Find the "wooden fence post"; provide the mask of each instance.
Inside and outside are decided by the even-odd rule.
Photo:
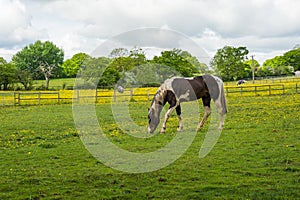
[[[20,107],[21,97],[21,93],[18,93],[18,104]]]
[[[16,93],[14,91],[13,96],[13,103],[15,107],[16,101],[16,95],[15,97]]]
[[[60,104],[60,94],[59,90],[57,94],[58,96],[58,104]]]
[[[75,91],[77,92],[77,101],[80,102],[80,95],[79,90]]]
[[[40,107],[41,94],[41,92],[39,92],[38,95],[38,104]]]
[[[114,103],[116,100],[116,89],[114,89],[113,97]]]
[[[131,87],[130,90],[130,101],[133,97],[133,91]]]
[[[96,104],[98,101],[98,91],[96,87],[95,101]]]
[[[150,99],[150,92],[151,91],[147,90],[147,94],[148,102]]]

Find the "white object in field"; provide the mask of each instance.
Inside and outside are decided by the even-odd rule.
[[[123,93],[124,91],[123,87],[122,86],[118,86],[117,89],[119,93]]]

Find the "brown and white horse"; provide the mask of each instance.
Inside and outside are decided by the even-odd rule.
[[[149,109],[148,118],[148,132],[153,133],[156,129],[160,122],[160,114],[163,107],[168,102],[170,106],[168,110],[165,115],[164,121],[160,132],[164,133],[166,129],[166,124],[172,112],[176,109],[176,111],[179,121],[178,131],[181,131],[183,128],[181,113],[181,108],[180,103],[184,102],[197,100],[201,98],[202,100],[205,112],[203,118],[198,125],[196,130],[199,131],[204,124],[211,112],[210,103],[212,98],[215,103],[218,111],[220,115],[220,121],[219,130],[223,129],[225,114],[227,113],[226,102],[224,91],[223,83],[221,79],[217,77],[212,75],[207,74],[202,76],[197,76],[193,78],[187,78],[175,77],[168,79],[160,86],[153,99],[151,105]]]

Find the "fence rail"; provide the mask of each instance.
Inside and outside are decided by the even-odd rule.
[[[225,91],[227,96],[234,93],[238,93],[242,96],[246,93],[247,95],[251,95],[254,93],[255,97],[257,95],[268,94],[266,95],[279,94],[284,94],[285,90],[285,85],[283,84],[268,84],[264,85],[259,85],[241,86],[225,86]],[[296,83],[296,93],[297,91],[298,86]]]
[[[150,101],[158,88],[131,88],[124,91],[124,93],[120,93],[115,90],[107,90],[103,89],[93,90],[65,90],[53,92],[46,91],[36,92],[0,92],[0,106],[10,106],[33,105],[55,104],[78,102],[92,102],[103,103],[121,101]],[[249,85],[237,86],[224,86],[226,96],[247,96],[270,95],[278,95],[287,94],[300,93],[300,83],[290,84],[291,85],[279,84]]]
[[[245,80],[249,83],[257,84],[281,84],[292,83],[296,83],[300,82],[300,77],[280,77],[282,78],[274,77],[265,78],[261,77],[256,77],[256,80],[255,78],[254,82],[250,79]],[[225,82],[224,85],[227,86],[236,86],[237,82],[238,81],[232,81],[230,82]]]

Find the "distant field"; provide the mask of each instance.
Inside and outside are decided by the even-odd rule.
[[[51,79],[49,83],[49,88],[52,89],[59,89],[57,90],[69,87],[73,87],[75,79],[76,78],[65,78],[61,79]],[[45,80],[36,80],[35,79],[33,87],[34,85],[35,89],[36,87],[40,87],[45,85]]]
[[[300,199],[300,181],[300,120],[299,116],[300,104],[300,94],[287,95],[263,96],[249,97],[231,96],[227,98],[229,111],[226,117],[225,127],[216,145],[208,156],[202,159],[198,157],[200,147],[203,141],[208,125],[198,134],[189,149],[176,161],[167,167],[154,172],[138,174],[130,174],[110,169],[91,156],[78,137],[74,124],[72,113],[72,108],[71,104],[56,105],[8,107],[0,108],[0,157],[1,161],[0,170],[0,199]],[[166,134],[158,134],[148,139],[140,139],[126,134],[118,126],[114,120],[110,103],[96,105],[98,119],[106,136],[114,143],[124,149],[134,152],[152,151],[160,148],[172,140],[176,134],[190,134],[184,132],[176,133],[177,121],[175,115],[171,118]],[[147,111],[150,101],[134,102],[129,103],[130,115],[135,123],[144,127],[147,123]],[[184,119],[188,122],[187,113],[183,113]]]
[[[300,83],[300,79],[299,77],[291,76],[292,77],[280,78],[274,78],[259,80],[255,80],[255,84],[284,84],[291,83],[289,84],[296,83]],[[50,81],[49,88],[56,89],[63,89],[63,87],[73,87],[75,79],[76,78],[65,78],[61,79],[51,79]],[[45,80],[37,80],[35,81],[34,82],[34,87],[40,87],[44,85],[45,85]],[[232,81],[230,82],[225,82],[225,86],[236,86],[236,81]],[[250,80],[244,85],[252,85],[252,80]]]
[[[34,81],[34,89],[30,91],[0,91],[0,106],[13,105],[38,105],[72,103],[73,99],[84,101],[94,101],[100,103],[106,103],[121,99],[126,100],[130,99],[134,101],[146,101],[151,99],[157,90],[157,87],[141,88],[125,88],[123,95],[111,89],[97,89],[97,98],[95,90],[85,90],[83,89],[74,93],[73,89],[75,78],[67,78],[65,79],[52,79],[50,82],[49,90],[45,92],[44,87],[45,81],[43,80]],[[244,84],[239,86],[237,86],[235,81],[224,83],[226,96],[238,97],[243,96],[260,96],[279,95],[300,93],[300,78],[294,77],[288,77],[284,78],[276,78],[260,80],[256,80],[254,85],[251,80]],[[80,82],[78,83],[83,86],[84,81]]]

